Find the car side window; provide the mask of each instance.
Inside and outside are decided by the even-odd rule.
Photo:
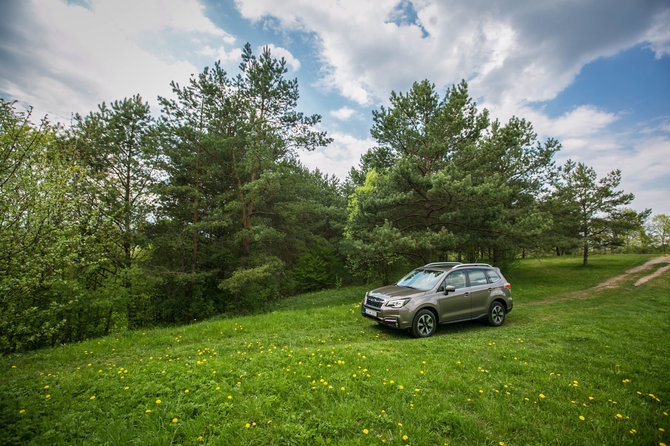
[[[468,273],[470,284],[470,286],[476,286],[485,285],[488,283],[487,278],[483,270],[469,270]]]
[[[500,280],[500,276],[495,272],[490,270],[489,269],[486,273],[488,277],[489,281],[489,283],[494,283]]]
[[[453,271],[445,279],[441,288],[443,289],[447,286],[453,286],[457,289],[464,288],[466,287],[466,279],[464,271]]]

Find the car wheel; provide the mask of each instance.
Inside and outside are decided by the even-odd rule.
[[[504,306],[501,302],[497,301],[492,303],[489,309],[488,314],[488,321],[489,325],[494,326],[501,326],[505,319],[506,311]]]
[[[437,320],[435,314],[431,311],[427,309],[422,309],[415,315],[412,327],[412,332],[415,337],[428,337],[434,334],[437,326]]]

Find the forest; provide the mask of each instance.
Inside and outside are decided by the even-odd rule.
[[[520,257],[577,254],[587,266],[589,254],[616,252],[667,252],[670,217],[627,208],[635,196],[620,189],[621,173],[618,169],[599,178],[594,168],[571,160],[559,165],[555,159],[561,143],[553,138],[541,142],[531,123],[517,116],[502,124],[476,105],[464,80],[441,93],[429,80],[418,81],[406,92],[391,92],[388,103],[373,112],[370,133],[375,143],[344,180],[304,167],[298,153],[327,147],[331,140],[320,127],[321,116],[298,112],[299,80],[287,78],[286,61],[274,58],[267,47],[257,56],[245,45],[237,73],[227,73],[217,62],[182,85],[172,82],[172,97],[159,99],[160,111],[154,110],[138,95],[103,104],[86,116],[76,115],[68,126],[35,117],[12,102],[0,98],[0,352],[13,352],[74,342],[120,330],[167,324],[185,324],[206,318],[263,311],[284,296],[348,284],[392,280],[397,271],[432,261],[485,261],[505,268]]]

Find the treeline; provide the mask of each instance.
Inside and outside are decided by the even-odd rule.
[[[653,234],[662,234],[658,244],[642,224],[649,215],[624,208],[634,197],[617,190],[621,175],[617,170],[598,180],[593,169],[578,162],[556,167],[553,158],[560,145],[554,139],[539,143],[530,123],[516,117],[505,124],[490,120],[486,110],[477,110],[464,82],[449,89],[442,99],[428,81],[417,83],[405,94],[392,93],[390,105],[374,112],[371,132],[378,144],[367,152],[345,182],[301,166],[297,152],[327,146],[330,137],[319,129],[320,115],[307,116],[297,111],[298,82],[286,78],[286,61],[274,59],[267,48],[257,57],[246,45],[237,75],[232,77],[217,64],[194,77],[185,85],[172,84],[172,98],[159,98],[161,113],[156,119],[139,95],[99,106],[98,110],[75,118],[69,127],[31,120],[30,113],[17,112],[15,104],[0,99],[0,350],[7,352],[76,341],[121,329],[169,323],[185,323],[223,313],[258,311],[280,296],[336,286],[354,280],[388,279],[393,267],[438,260],[488,260],[501,265],[521,255],[554,252],[562,254],[581,250],[585,262],[593,249],[666,249],[668,217],[655,216]]]

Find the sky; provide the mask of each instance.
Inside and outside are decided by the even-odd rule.
[[[87,114],[99,105],[139,93],[158,115],[157,96],[171,96],[170,81],[184,82],[218,60],[231,75],[236,75],[242,48],[248,41],[257,54],[264,46],[287,61],[289,78],[298,78],[300,93],[299,110],[322,115],[321,127],[335,140],[327,148],[299,154],[304,165],[345,179],[350,168],[358,165],[361,155],[376,144],[370,135],[373,111],[388,103],[391,92],[407,92],[414,81],[430,80],[441,93],[464,78],[479,107],[488,109],[493,117],[505,122],[514,115],[530,120],[541,139],[557,138],[563,146],[555,158],[559,164],[571,159],[593,166],[601,177],[614,169],[622,169],[622,190],[636,194],[632,208],[670,215],[670,3],[666,0],[321,0],[0,0],[0,98],[17,101],[20,107],[34,106],[33,116],[69,124],[73,113]]]

